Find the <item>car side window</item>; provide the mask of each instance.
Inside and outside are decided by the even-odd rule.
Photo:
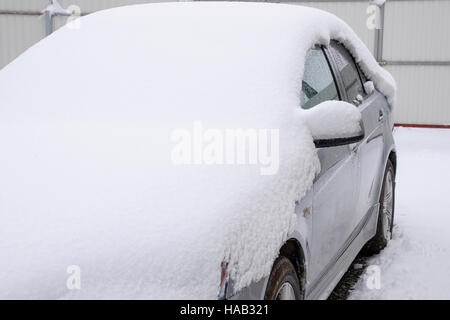
[[[331,100],[339,100],[338,90],[329,64],[322,48],[316,47],[308,51],[305,61],[305,65],[302,83],[301,98],[301,107],[304,109],[308,109],[324,101]]]
[[[330,50],[334,58],[337,67],[341,75],[345,89],[347,93],[348,101],[353,102],[354,100],[358,100],[357,97],[359,95],[364,98],[365,92],[358,68],[353,58],[346,48],[341,44],[335,41],[331,41]]]

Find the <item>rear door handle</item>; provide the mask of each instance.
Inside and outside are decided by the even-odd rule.
[[[379,122],[383,121],[384,117],[384,114],[382,110],[379,110],[379,115],[378,120]]]

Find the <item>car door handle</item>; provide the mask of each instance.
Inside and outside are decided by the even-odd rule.
[[[384,114],[382,110],[380,110],[379,113],[378,121],[380,122],[383,121],[384,117]]]
[[[364,101],[364,99],[359,93],[352,102],[357,106],[361,105]]]

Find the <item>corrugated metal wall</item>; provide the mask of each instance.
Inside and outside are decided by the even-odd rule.
[[[83,12],[90,12],[97,11],[103,9],[126,5],[143,3],[156,2],[164,2],[169,0],[156,1],[148,0],[58,0],[58,2],[63,8],[67,8],[70,5],[76,5],[80,7]],[[41,11],[46,8],[49,4],[51,0],[0,0],[0,10],[23,11]]]
[[[45,36],[45,25],[38,15],[24,15],[2,14],[0,17],[0,69],[2,68],[16,57]]]
[[[421,124],[433,124],[450,125],[450,119],[450,42],[450,0],[388,0],[385,6],[383,49],[382,61],[386,62],[386,68],[394,75],[398,85],[398,102],[394,114],[396,123]],[[45,22],[43,16],[38,13],[49,4],[50,0],[0,0],[0,69],[25,50],[45,36]],[[286,2],[316,7],[333,13],[340,17],[352,27],[373,53],[375,49],[375,31],[367,28],[366,23],[368,16],[366,12],[369,2],[362,0],[319,0],[313,1],[291,0]],[[162,2],[168,0],[58,0],[64,9],[74,4],[79,6],[83,13],[90,13],[101,9],[130,4],[153,2]],[[56,29],[65,23],[68,17],[53,17],[53,28]],[[21,11],[28,14],[5,14],[13,11]]]
[[[386,67],[395,77],[398,87],[398,107],[394,112],[396,122],[400,123],[433,124],[450,125],[450,4],[450,0],[440,1],[387,1],[385,11],[384,50],[383,57],[388,63]]]
[[[170,0],[58,0],[62,7],[66,8],[71,5],[76,5],[80,7],[83,12],[90,13],[96,11],[114,7],[144,3],[159,2],[167,2]]]
[[[0,69],[6,65],[27,49],[40,40],[45,37],[45,19],[41,12],[50,4],[50,0],[0,0]],[[83,13],[91,13],[103,9],[120,6],[143,3],[160,2],[165,2],[171,0],[58,0],[62,7],[66,8],[72,5],[78,5]],[[68,17],[60,17],[54,16],[52,25],[55,30],[66,23]]]

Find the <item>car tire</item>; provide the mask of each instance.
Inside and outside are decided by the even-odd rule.
[[[301,300],[302,296],[298,279],[297,274],[293,265],[289,259],[283,256],[279,256],[276,260],[273,266],[268,282],[264,298],[266,300]]]
[[[363,250],[363,255],[371,255],[378,254],[381,250],[385,248],[392,237],[392,233],[394,220],[395,196],[395,172],[392,163],[388,159],[383,179],[383,183],[380,196],[380,205],[378,217],[376,234],[365,246]]]

